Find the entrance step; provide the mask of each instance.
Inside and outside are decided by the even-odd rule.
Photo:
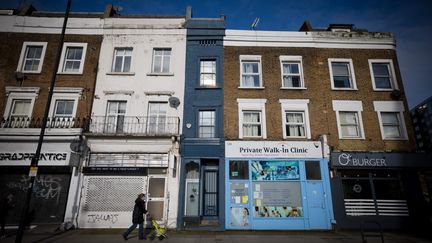
[[[219,226],[219,221],[216,219],[202,219],[200,223],[200,226],[206,227],[211,226],[215,226],[215,227]]]

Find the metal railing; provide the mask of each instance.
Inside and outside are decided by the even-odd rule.
[[[18,129],[23,128],[41,128],[43,124],[43,118],[15,117],[11,117],[6,119],[2,118],[0,123],[0,127],[5,129],[10,128]],[[89,120],[85,118],[60,117],[49,117],[47,123],[47,128],[62,128],[66,129],[73,128],[84,128]]]
[[[179,117],[155,116],[146,116],[142,117],[136,116],[127,116],[117,115],[115,116],[93,116],[90,120],[87,132],[95,134],[112,135],[122,135],[129,134],[127,135],[161,136],[179,135]]]

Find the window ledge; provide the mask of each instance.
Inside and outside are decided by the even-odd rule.
[[[147,76],[174,76],[174,73],[147,73]]]
[[[264,87],[240,87],[239,85],[238,89],[253,89],[262,90],[266,88]]]
[[[355,138],[354,136],[353,138],[349,137],[341,137],[338,139],[343,140],[365,140],[365,138],[363,137]]]
[[[135,72],[107,72],[106,75],[111,75],[126,76],[134,76],[135,74]]]
[[[373,90],[379,92],[391,92],[395,90],[396,89],[378,89],[374,88]]]
[[[304,87],[282,87],[279,89],[284,90],[305,90],[308,88]]]
[[[28,71],[18,70],[15,72],[20,72],[24,74],[41,74],[42,71]]]
[[[199,87],[195,87],[195,89],[200,90],[211,90],[222,89],[221,87],[215,86],[197,86]]]
[[[351,88],[332,88],[333,91],[358,91],[358,90],[356,87],[355,89]]]
[[[83,75],[83,72],[57,72],[57,74],[62,75]]]
[[[409,138],[402,137],[400,138],[383,138],[384,141],[407,141],[408,139]]]

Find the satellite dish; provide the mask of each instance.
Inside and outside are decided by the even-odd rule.
[[[170,107],[175,108],[176,108],[180,105],[180,101],[179,98],[175,97],[171,97],[168,99]]]

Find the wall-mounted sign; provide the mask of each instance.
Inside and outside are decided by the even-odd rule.
[[[247,158],[255,157],[256,158],[322,158],[322,153],[321,142],[317,141],[249,141],[225,141],[225,151],[226,157]]]
[[[35,157],[35,153],[23,152],[0,152],[0,165],[30,165],[31,160]],[[70,153],[66,152],[41,152],[39,159],[39,165],[68,165],[70,157]]]
[[[420,153],[396,153],[374,152],[370,153],[364,152],[332,152],[331,155],[331,165],[334,167],[345,167],[368,168],[374,168],[397,167],[431,167],[432,165],[429,161],[432,161],[428,154]]]

